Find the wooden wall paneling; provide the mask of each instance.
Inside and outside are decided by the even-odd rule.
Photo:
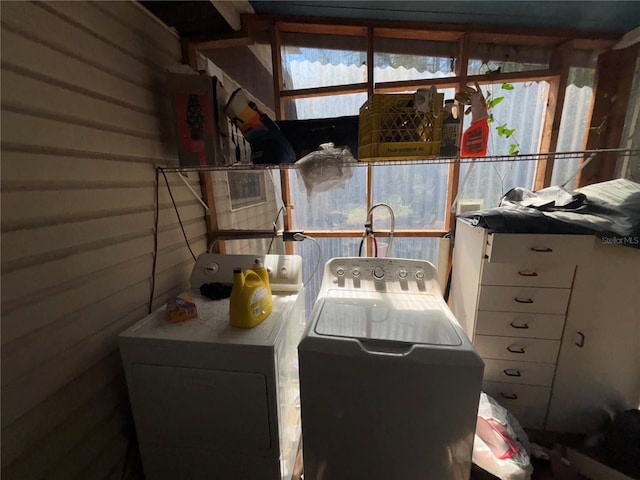
[[[43,114],[37,117],[27,113],[15,111],[5,108],[3,112],[2,120],[3,142],[11,144],[27,144],[43,150],[53,144],[59,148],[78,151],[97,153],[109,153],[113,151],[124,156],[142,158],[152,157],[164,162],[171,162],[175,157],[175,146],[162,138],[158,136],[137,135],[132,133],[115,132],[95,125],[87,126],[85,122],[77,121],[70,123],[70,118],[62,118],[58,116]]]
[[[568,82],[571,56],[573,51],[572,42],[566,42],[553,50],[549,69],[560,71],[560,76],[549,80],[549,91],[539,151],[543,153],[556,151],[559,135],[563,108]],[[550,185],[554,166],[554,157],[550,156],[544,159],[539,159],[537,163],[533,189],[538,190]]]
[[[159,127],[156,116],[147,112],[117,104],[87,95],[78,95],[78,91],[71,88],[64,88],[41,77],[34,77],[20,70],[3,69],[2,86],[5,93],[2,100],[5,107],[17,112],[28,114],[45,116],[98,127],[121,133],[151,138],[161,138],[165,134]]]
[[[152,37],[132,28],[120,19],[117,12],[118,7],[110,5],[109,2],[85,2],[79,5],[75,5],[69,2],[52,2],[37,5],[47,10],[55,13],[74,25],[124,53],[136,59],[158,73],[162,74],[166,68],[174,67],[178,52],[175,41],[179,37],[167,27],[161,24],[160,35],[156,34]],[[137,16],[136,6],[124,4],[130,13]],[[150,23],[141,17],[140,25],[147,25]],[[142,13],[148,15],[146,8]]]
[[[21,301],[7,302],[3,307],[3,322],[2,339],[3,345],[39,328],[49,324],[57,319],[66,317],[71,313],[94,303],[146,279],[150,271],[150,255],[131,261],[127,261],[102,270],[99,276],[91,276],[69,282],[67,284],[51,288],[46,296],[32,297],[31,301],[26,303]],[[169,268],[190,258],[190,253],[179,243],[163,251],[159,251],[158,258],[158,272],[162,272],[163,267]],[[149,267],[145,273],[145,266]]]
[[[613,50],[602,53],[598,58],[594,90],[594,99],[593,110],[586,148],[589,150],[618,148],[621,142],[632,85],[640,48],[640,44],[636,44],[621,50]],[[609,180],[614,178],[618,158],[616,154],[601,153],[579,172],[578,181],[578,187]]]
[[[45,43],[50,48],[75,58],[92,67],[108,72],[125,80],[132,84],[142,86],[147,89],[153,91],[163,79],[163,72],[155,66],[132,56],[126,49],[121,48],[109,41],[96,35],[93,29],[78,23],[75,19],[60,14],[59,7],[66,7],[70,15],[77,15],[77,7],[61,4],[60,6],[26,2],[16,2],[7,5],[4,9],[3,21],[14,29],[22,32],[38,42]],[[46,35],[48,31],[58,32],[55,36]],[[76,48],[79,44],[83,45],[82,49]],[[10,19],[5,21],[5,15]]]
[[[108,385],[112,384],[121,373],[121,361],[119,352],[114,352],[89,368],[64,387],[41,403],[38,408],[28,412],[2,431],[2,466],[3,470],[30,446],[35,444],[61,425],[79,410],[86,407],[97,393],[103,391]]]
[[[82,219],[98,218],[103,216],[133,212],[139,211],[137,206],[152,207],[153,195],[153,187],[137,187],[131,188],[66,189],[64,196],[57,190],[9,191],[3,195],[3,204],[2,208],[5,230],[14,230],[20,228],[29,228]],[[187,189],[184,187],[173,191],[177,204],[188,205],[197,201]],[[172,205],[169,196],[161,185],[160,194],[160,204],[164,209]]]
[[[147,287],[146,281],[141,281],[95,303],[67,314],[16,340],[5,343],[2,348],[2,384],[5,385],[25,374],[30,370],[54,357],[58,353],[72,348],[112,319],[126,314],[145,291]],[[185,249],[184,242],[180,239],[177,244],[159,251],[158,267],[161,271],[166,269],[164,265],[174,257],[188,261],[188,255]],[[204,248],[206,235],[203,231],[199,243]],[[44,290],[34,295],[47,295]]]
[[[133,444],[133,439],[128,435],[123,435],[122,430],[127,431],[132,427],[125,422],[122,429],[118,430],[113,438],[106,440],[96,457],[90,462],[75,476],[68,478],[75,480],[84,480],[88,479],[97,480],[104,480],[108,478],[112,478],[112,475],[118,475],[117,479],[121,480],[124,469],[123,459],[127,458],[127,463],[129,463],[128,459],[131,455],[131,449],[137,448]],[[104,438],[104,433],[102,432],[101,438]]]
[[[154,48],[166,53],[171,58],[176,60],[181,58],[181,47],[179,43],[179,35],[172,29],[166,25],[137,2],[88,2],[93,6],[112,18],[116,22],[121,24],[128,30],[132,31],[139,43],[149,44]]]
[[[3,477],[24,480],[43,478],[50,478],[46,473],[51,466],[73,449],[73,446],[82,440],[92,428],[110,418],[120,406],[126,397],[122,383],[116,380],[95,393],[79,410],[75,412],[73,417],[58,429],[31,445],[19,461],[12,464],[3,471]]]
[[[153,244],[155,165],[178,165],[170,125],[170,104],[163,90],[165,69],[180,66],[180,44],[177,36],[134,2],[87,2],[19,3],[3,6],[2,25],[2,208],[2,475],[6,478],[85,478],[88,471],[105,477],[123,465],[130,423],[116,336],[147,313]],[[193,263],[164,184],[160,185],[158,273],[152,307],[156,308],[187,287]],[[194,252],[206,249],[206,231],[200,204],[175,174],[169,180]],[[191,187],[199,184],[196,174],[187,178]]]
[[[100,272],[114,265],[120,265],[151,254],[153,246],[149,241],[148,234],[123,241],[113,241],[113,243],[60,258],[44,263],[33,264],[2,275],[2,281],[8,283],[3,290],[3,304],[8,306],[10,302],[25,302],[32,295],[43,296],[60,285],[68,286],[78,282],[77,279],[100,275]],[[180,227],[176,224],[170,229],[164,229],[158,233],[159,250],[175,247],[186,247]],[[184,225],[187,236],[195,241],[206,238],[206,232],[201,218],[197,218]]]
[[[2,48],[3,69],[15,70],[37,78],[45,78],[54,83],[76,91],[80,94],[92,96],[118,104],[139,109],[145,112],[162,117],[164,112],[158,109],[159,104],[157,94],[148,90],[144,86],[132,83],[118,75],[103,70],[90,65],[75,57],[50,47],[40,39],[35,39],[14,24],[7,21],[6,12],[1,21],[2,27],[0,34],[3,45],[11,45],[11,48]],[[33,63],[37,58],[37,64]]]
[[[43,242],[41,238],[34,236],[30,228],[11,230],[5,230],[1,235],[5,254],[2,259],[2,273],[6,274],[22,268],[80,254],[84,252],[105,247],[111,244],[147,236],[153,228],[152,212],[143,210],[137,212],[114,215],[74,222],[56,223],[38,228],[39,233],[49,241]],[[182,220],[186,224],[202,218],[202,208],[199,203],[195,203],[179,205]],[[178,225],[172,205],[160,210],[159,230],[177,229]]]
[[[127,432],[127,417],[123,408],[118,408],[113,412],[111,416],[102,421],[86,434],[86,436],[77,443],[74,448],[49,469],[49,471],[45,474],[47,479],[54,480],[66,480],[75,478],[88,468],[95,469],[95,463],[102,453],[114,443],[123,438]],[[95,474],[92,478],[96,478]]]

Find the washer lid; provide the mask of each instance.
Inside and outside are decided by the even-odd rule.
[[[383,298],[338,298],[326,297],[319,311],[315,331],[318,335],[400,342],[414,344],[423,344],[445,346],[461,346],[462,342],[443,306],[433,295],[412,295],[387,293]]]

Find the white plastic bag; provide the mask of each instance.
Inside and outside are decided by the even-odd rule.
[[[533,469],[531,465],[529,453],[530,445],[526,434],[516,419],[506,409],[501,406],[492,398],[483,392],[480,397],[476,430],[474,441],[472,461],[481,468],[503,480],[530,480]]]
[[[356,163],[348,147],[335,147],[333,143],[326,143],[319,146],[319,149],[305,156],[296,162],[296,166],[306,188],[309,197],[315,192],[322,192],[337,188],[343,188],[347,180],[351,178],[353,173],[350,163]]]

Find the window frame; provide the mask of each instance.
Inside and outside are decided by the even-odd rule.
[[[467,32],[426,32],[419,30],[353,26],[345,26],[337,30],[335,25],[328,25],[282,22],[276,22],[271,29],[271,39],[276,119],[284,120],[284,102],[301,98],[365,92],[370,96],[376,93],[392,93],[429,87],[434,84],[437,88],[455,88],[458,92],[463,86],[493,82],[528,81],[546,81],[550,84],[548,101],[542,127],[542,137],[539,153],[554,151],[558,138],[559,123],[566,89],[572,49],[568,42],[552,50],[551,58],[547,69],[495,74],[469,76],[467,72],[472,44],[487,42],[487,35]],[[353,84],[301,89],[284,89],[283,80],[282,49],[281,32],[311,33],[322,35],[332,34],[366,36],[367,81]],[[378,83],[374,83],[374,45],[376,37],[384,37],[457,41],[458,52],[455,58],[455,76],[451,77]],[[396,230],[393,234],[398,237],[440,237],[454,228],[455,216],[452,205],[458,194],[460,175],[460,163],[451,161],[449,167],[444,229]],[[549,185],[553,168],[553,157],[537,160],[533,188],[538,189]],[[319,237],[351,237],[362,232],[347,230],[336,232],[321,230],[313,230],[306,233]],[[288,170],[282,170],[283,200],[287,206],[292,204]],[[367,210],[373,205],[372,178],[373,165],[367,165],[367,179],[366,186]],[[285,228],[290,228],[292,220],[288,211],[284,218]],[[287,253],[293,254],[293,245],[286,244]],[[519,36],[520,41],[526,37]]]

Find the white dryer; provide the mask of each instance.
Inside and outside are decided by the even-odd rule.
[[[326,263],[321,289],[298,349],[300,368],[304,480],[469,480],[474,433],[484,365],[444,301],[437,282],[436,269],[427,261],[385,258],[335,258]]]
[[[197,304],[198,318],[175,324],[169,323],[162,307],[122,333],[119,341],[146,480],[280,480],[291,477],[300,435],[298,371],[296,349],[305,323],[304,298],[302,290],[300,256],[203,254],[198,258],[192,274],[190,293]],[[200,295],[199,288],[203,283],[232,284],[233,267],[250,268],[259,257],[270,272],[274,311],[260,324],[251,330],[229,327],[229,298],[213,301]]]

